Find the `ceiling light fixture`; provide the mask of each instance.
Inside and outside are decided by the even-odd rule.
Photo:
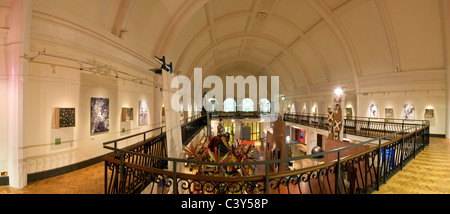
[[[341,88],[336,88],[334,92],[337,96],[341,96],[343,93],[343,89]]]

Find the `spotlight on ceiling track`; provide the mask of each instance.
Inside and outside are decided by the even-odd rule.
[[[341,96],[343,93],[343,89],[341,88],[336,88],[334,92],[337,96]]]

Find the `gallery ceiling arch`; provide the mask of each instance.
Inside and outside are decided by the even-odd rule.
[[[233,60],[251,63],[249,59],[264,65],[275,74],[280,74],[286,94],[304,91],[304,96],[311,96],[318,87],[327,87],[341,85],[349,91],[358,92],[374,78],[382,85],[380,78],[385,76],[387,85],[396,75],[404,81],[409,76],[418,73],[422,75],[429,71],[446,71],[446,66],[445,0],[399,0],[395,1],[379,0],[196,0],[189,1],[171,0],[101,0],[83,1],[49,0],[35,0],[35,4],[56,8],[88,21],[119,37],[131,47],[138,49],[148,57],[164,56],[173,63],[176,73],[192,76],[194,67],[211,68],[217,69],[225,61]]]

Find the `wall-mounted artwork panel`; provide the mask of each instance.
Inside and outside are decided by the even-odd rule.
[[[378,116],[378,112],[377,105],[375,104],[370,104],[369,107],[369,117],[373,118],[377,118]]]
[[[133,120],[133,108],[122,108],[121,115],[121,121],[124,122]]]
[[[428,118],[434,118],[434,109],[425,109],[425,116],[423,117]]]
[[[388,118],[393,118],[394,117],[394,113],[393,108],[385,108],[385,117]]]
[[[93,98],[95,97],[91,98],[91,134],[105,132],[109,131],[109,98]]]
[[[147,100],[140,100],[139,103],[139,125],[147,125],[148,123],[149,117],[148,105]]]
[[[403,119],[414,120],[415,118],[415,108],[414,104],[403,104]]]
[[[352,108],[346,108],[346,111],[345,116],[349,118],[350,118],[354,115],[353,114]]]
[[[75,127],[75,108],[61,108],[57,107],[56,109],[55,107],[55,128],[60,128]]]

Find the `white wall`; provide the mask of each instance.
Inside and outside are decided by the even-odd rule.
[[[385,118],[385,108],[393,108],[394,112],[394,118],[398,119],[402,119],[402,108],[403,104],[415,104],[415,120],[430,120],[430,134],[445,134],[445,124],[446,116],[445,118],[446,105],[445,92],[431,91],[427,93],[425,92],[418,92],[412,93],[410,92],[405,95],[405,93],[376,94],[364,96],[360,96],[360,114],[357,116],[368,116],[369,105],[373,103],[377,105],[378,111],[378,117]],[[434,109],[434,118],[428,119],[424,117],[425,111],[428,108]]]
[[[26,144],[28,157],[27,159],[28,173],[47,170],[60,167],[103,155],[110,151],[103,148],[103,143],[107,141],[117,139],[132,134],[149,130],[153,125],[151,115],[149,125],[139,126],[138,122],[139,106],[139,100],[147,100],[149,104],[149,112],[153,112],[152,97],[154,88],[127,81],[101,76],[88,72],[81,72],[77,69],[58,67],[54,69],[49,65],[30,63],[30,77],[28,83],[28,104],[26,108],[27,115],[26,132],[29,140]],[[109,117],[110,123],[108,132],[96,134],[90,134],[90,108],[91,97],[109,98]],[[56,107],[76,107],[76,127],[56,129],[54,125]],[[133,107],[134,121],[121,122],[121,107]],[[55,138],[61,138],[61,145],[55,145]],[[123,146],[136,143],[128,140]],[[122,127],[126,129],[125,133],[121,132]]]
[[[442,135],[445,134],[445,125],[446,115],[445,117],[446,106],[445,91],[439,90],[432,90],[428,91],[424,90],[415,92],[411,90],[413,92],[402,92],[380,93],[369,93],[366,95],[359,95],[359,102],[356,95],[352,94],[346,96],[342,110],[345,115],[345,107],[353,108],[353,116],[369,117],[369,107],[372,103],[377,105],[379,118],[385,118],[385,108],[393,108],[394,112],[394,119],[403,119],[402,110],[403,104],[415,104],[415,120],[430,120],[430,133]],[[307,107],[308,113],[311,113],[314,106],[317,106],[320,114],[326,114],[326,110],[329,105],[332,109],[335,106],[330,94],[330,96],[312,98],[308,100],[299,100],[296,102],[287,99],[286,103],[295,103],[297,112],[302,110],[305,104]],[[434,109],[434,118],[425,118],[425,109]],[[324,110],[320,108],[322,102],[325,106]]]
[[[77,62],[46,56],[40,56],[29,63],[29,75],[26,82],[27,86],[25,132],[27,139],[25,148],[27,156],[26,160],[29,173],[44,171],[77,163],[103,155],[111,151],[103,148],[103,143],[112,140],[148,130],[160,126],[159,118],[153,115],[156,111],[154,103],[156,87],[150,82],[146,81],[141,85],[131,77],[119,73],[119,78],[115,79],[115,73],[110,70],[95,68],[90,65],[83,65],[83,71]],[[36,5],[34,10],[40,12],[33,15],[29,56],[34,56],[37,52],[45,49],[46,53],[58,55],[102,64],[134,75],[154,80],[154,76],[147,69],[155,67],[131,47],[126,46],[120,39],[108,32],[65,14],[56,14],[55,18],[51,14],[58,11]],[[90,127],[90,108],[91,97],[109,98],[109,131],[103,133],[91,134]],[[55,107],[76,107],[76,126],[68,128],[55,128]],[[139,114],[139,100],[147,100],[149,107],[149,121],[147,125],[139,126],[138,122]],[[134,120],[126,122],[121,122],[121,111],[123,107],[133,108]],[[143,138],[135,138],[118,145],[120,147],[139,142]],[[61,144],[55,146],[55,138],[61,138]],[[127,131],[122,133],[122,127]],[[0,86],[0,93],[2,93],[2,86]],[[2,163],[0,158],[0,168]]]

